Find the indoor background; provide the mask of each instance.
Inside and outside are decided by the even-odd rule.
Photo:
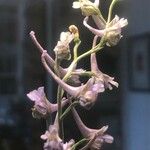
[[[57,84],[47,75],[40,61],[40,54],[31,40],[29,34],[31,30],[35,31],[37,37],[43,47],[48,50],[49,54],[54,57],[53,49],[59,39],[59,36],[62,31],[67,31],[69,25],[75,24],[79,29],[82,42],[79,53],[83,53],[91,44],[93,36],[82,24],[83,18],[80,11],[73,9],[71,0],[0,0],[0,150],[41,150],[43,146],[43,142],[39,136],[45,132],[45,121],[33,119],[31,110],[33,103],[27,98],[26,94],[32,90],[36,89],[41,86],[44,86],[48,97],[50,101],[55,102]],[[110,75],[114,76],[116,81],[119,82],[119,89],[115,88],[111,91],[107,91],[99,95],[96,105],[88,112],[80,107],[79,109],[80,115],[87,126],[92,127],[100,127],[104,125],[109,125],[108,133],[112,135],[115,139],[114,143],[104,145],[103,150],[150,150],[150,120],[149,116],[150,112],[150,31],[150,0],[123,0],[117,4],[114,10],[114,15],[117,14],[120,16],[128,19],[129,25],[122,31],[123,37],[117,46],[110,48],[106,47],[104,50],[97,54],[98,63],[101,71]],[[78,140],[81,136],[70,114],[65,120],[66,139],[73,137]],[[105,17],[107,16],[108,6],[112,0],[101,0],[102,11]],[[89,59],[87,58],[80,62],[79,67],[90,68]],[[67,66],[66,62],[63,66]]]

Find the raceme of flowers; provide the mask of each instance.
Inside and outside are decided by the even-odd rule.
[[[101,9],[99,5],[99,0],[95,0],[94,2],[87,0],[80,0],[78,1],[74,1],[72,7],[75,9],[80,9],[82,14],[84,17],[83,22],[83,26],[88,29],[89,33],[91,32],[94,35],[93,40],[91,43],[91,47],[84,53],[79,55],[78,51],[80,47],[81,42],[79,30],[76,25],[71,25],[68,27],[68,31],[61,32],[60,37],[53,50],[55,57],[54,59],[50,56],[46,50],[42,47],[36,38],[34,31],[30,31],[30,36],[33,42],[41,54],[41,62],[43,66],[47,72],[53,79],[58,85],[57,92],[57,96],[55,100],[52,100],[56,102],[51,104],[51,99],[48,99],[45,93],[43,86],[37,88],[33,90],[27,94],[28,99],[33,102],[32,114],[34,118],[39,119],[44,118],[47,125],[47,129],[45,129],[45,133],[41,135],[41,139],[44,141],[43,148],[45,150],[74,150],[78,149],[83,150],[89,149],[94,150],[100,150],[104,143],[113,143],[114,139],[111,135],[107,134],[108,125],[103,126],[98,129],[92,129],[88,127],[84,124],[77,111],[75,107],[81,106],[87,111],[92,108],[97,100],[98,102],[98,95],[108,90],[112,90],[114,86],[117,88],[119,84],[114,80],[114,78],[104,73],[99,69],[98,64],[96,58],[96,53],[103,49],[107,46],[111,47],[118,44],[122,37],[122,30],[128,23],[127,19],[121,18],[117,15],[112,18],[112,12],[114,7],[118,0],[112,0],[112,1],[108,10],[108,14],[107,19],[104,19]],[[64,129],[62,125],[64,120],[70,112],[72,114],[74,119],[81,134],[82,139],[76,142],[73,138],[66,142],[65,136]],[[83,68],[76,68],[80,60],[89,56],[90,56],[90,61],[91,67],[88,71]],[[68,61],[71,63],[65,69],[61,65],[62,61]],[[93,21],[97,27],[97,28],[91,26],[88,22],[89,20]],[[89,78],[86,82],[81,82],[80,79],[85,76]],[[53,112],[56,118],[51,119]]]

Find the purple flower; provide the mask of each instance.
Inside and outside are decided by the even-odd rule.
[[[46,142],[44,144],[44,150],[71,150],[72,145],[74,144],[74,140],[73,139],[68,142],[67,142],[64,144],[62,140],[59,136],[58,131],[58,127],[56,123],[56,121],[54,124],[49,126],[49,130],[46,131],[45,134],[41,135],[41,139],[46,140]]]
[[[100,85],[98,86],[102,86],[103,84],[104,90],[107,89],[112,90],[113,89],[112,85],[115,85],[113,86],[117,87],[120,85],[118,83],[114,81],[114,77],[112,77],[108,75],[103,73],[98,69],[99,70],[93,71],[93,72],[95,76],[95,84]]]
[[[105,27],[98,25],[99,24],[101,24],[99,23],[103,21],[99,19],[101,18],[98,18],[98,17],[94,19],[95,22],[98,26],[99,29],[96,29],[90,26],[87,22],[89,18],[90,17],[85,17],[84,21],[83,22],[84,26],[88,28],[92,33],[100,37],[103,37],[105,34],[105,38],[107,41],[106,45],[107,44],[109,46],[113,46],[117,44],[121,38],[122,37],[121,33],[121,29],[127,25],[128,23],[127,19],[121,18],[121,19],[116,15],[112,21],[107,24],[105,24]]]
[[[61,60],[64,59],[68,59],[66,60],[70,59],[71,55],[70,54],[70,49],[69,45],[70,43],[74,38],[74,34],[73,34],[69,32],[61,32],[60,37],[60,41],[58,41],[56,47],[55,45],[54,51],[56,55],[57,58]]]
[[[85,138],[89,139],[89,143],[85,146],[85,149],[91,148],[89,149],[95,149],[99,150],[103,144],[103,143],[107,142],[105,143],[112,143],[114,139],[113,138],[113,137],[107,134],[105,134],[105,133],[108,128],[108,126],[103,126],[102,128],[98,129],[93,129],[89,128],[86,126],[85,125],[80,118],[76,110],[74,109],[76,108],[72,108],[73,115],[77,125],[80,131]]]
[[[45,54],[43,53],[41,57],[42,61],[42,62],[44,66],[47,71],[54,79],[67,93],[75,98],[77,98],[82,106],[83,106],[88,109],[95,103],[98,93],[102,92],[104,91],[104,87],[103,84],[98,84],[96,83],[95,85],[95,80],[94,78],[90,78],[87,82],[86,84],[76,87],[71,86],[66,83],[62,80],[50,69],[45,60]]]
[[[38,118],[45,117],[49,114],[54,112],[57,111],[58,107],[58,105],[57,104],[53,104],[48,101],[45,94],[44,89],[44,87],[40,87],[36,90],[34,90],[28,93],[27,96],[29,99],[35,103],[34,106],[34,108],[32,110],[33,117]],[[63,100],[62,103],[62,107],[69,101],[67,100]]]
[[[102,86],[103,84],[104,90],[108,88],[108,89],[112,90],[112,85],[116,86],[117,88],[119,84],[118,83],[114,81],[114,77],[111,77],[106,74],[103,73],[99,70],[96,58],[96,54],[94,53],[92,54],[91,55],[91,60],[90,58],[91,64],[91,72],[94,73],[95,83],[97,85]],[[93,48],[96,44],[96,43],[98,36],[95,36],[93,42]]]
[[[52,149],[57,150],[64,150],[63,148],[63,144],[62,140],[59,136],[58,131],[58,127],[54,124],[55,125],[50,125],[49,128],[49,130],[44,133],[46,134],[41,135],[41,139],[46,140],[46,142],[44,144],[44,150],[54,150]]]
[[[79,100],[81,106],[85,107],[86,109],[90,109],[95,103],[97,99],[98,95],[98,93],[100,93],[104,91],[104,85],[100,83],[95,83],[95,79],[94,78],[90,78],[84,86],[85,86],[82,90],[81,92],[80,90],[80,95],[78,96]]]

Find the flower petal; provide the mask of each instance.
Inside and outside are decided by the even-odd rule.
[[[30,92],[27,94],[27,97],[32,101],[40,101],[39,95],[37,91],[38,90],[34,90]]]
[[[100,93],[105,91],[104,84],[100,82],[95,84],[94,84],[92,88],[92,91],[95,92]]]
[[[105,134],[107,135],[105,135],[102,137],[106,143],[111,143],[109,144],[113,143],[114,139],[112,136]]]
[[[105,31],[106,30],[99,30],[94,28],[87,24],[88,18],[89,17],[85,17],[84,21],[83,22],[84,26],[88,28],[92,33],[100,37],[102,37],[104,35]]]
[[[73,2],[72,8],[73,7],[75,9],[79,9],[81,7],[81,3],[79,2]]]

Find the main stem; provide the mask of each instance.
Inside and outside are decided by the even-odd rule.
[[[57,94],[57,98],[58,110],[57,115],[58,113],[58,119],[59,133],[63,140],[64,138],[64,134],[63,125],[63,121],[60,119],[62,114],[62,104],[61,106],[62,102],[61,104],[62,97],[62,93],[63,89],[59,86],[58,85]],[[54,69],[56,74],[57,74],[58,77],[60,77],[59,66],[60,66],[60,62],[62,62],[56,57],[58,56],[56,56]]]
[[[70,65],[66,74],[62,80],[65,82],[66,82],[68,78],[69,78],[77,63],[83,58],[93,53],[95,53],[103,48],[103,47],[105,43],[105,37],[104,35],[101,39],[100,43],[88,51],[83,54],[79,56],[75,59],[73,61]],[[62,111],[61,104],[62,94],[63,96],[62,92],[63,92],[62,88],[58,87],[57,97],[58,107],[58,121],[60,132],[61,137],[63,138],[64,135],[62,126],[63,124],[61,119]]]

